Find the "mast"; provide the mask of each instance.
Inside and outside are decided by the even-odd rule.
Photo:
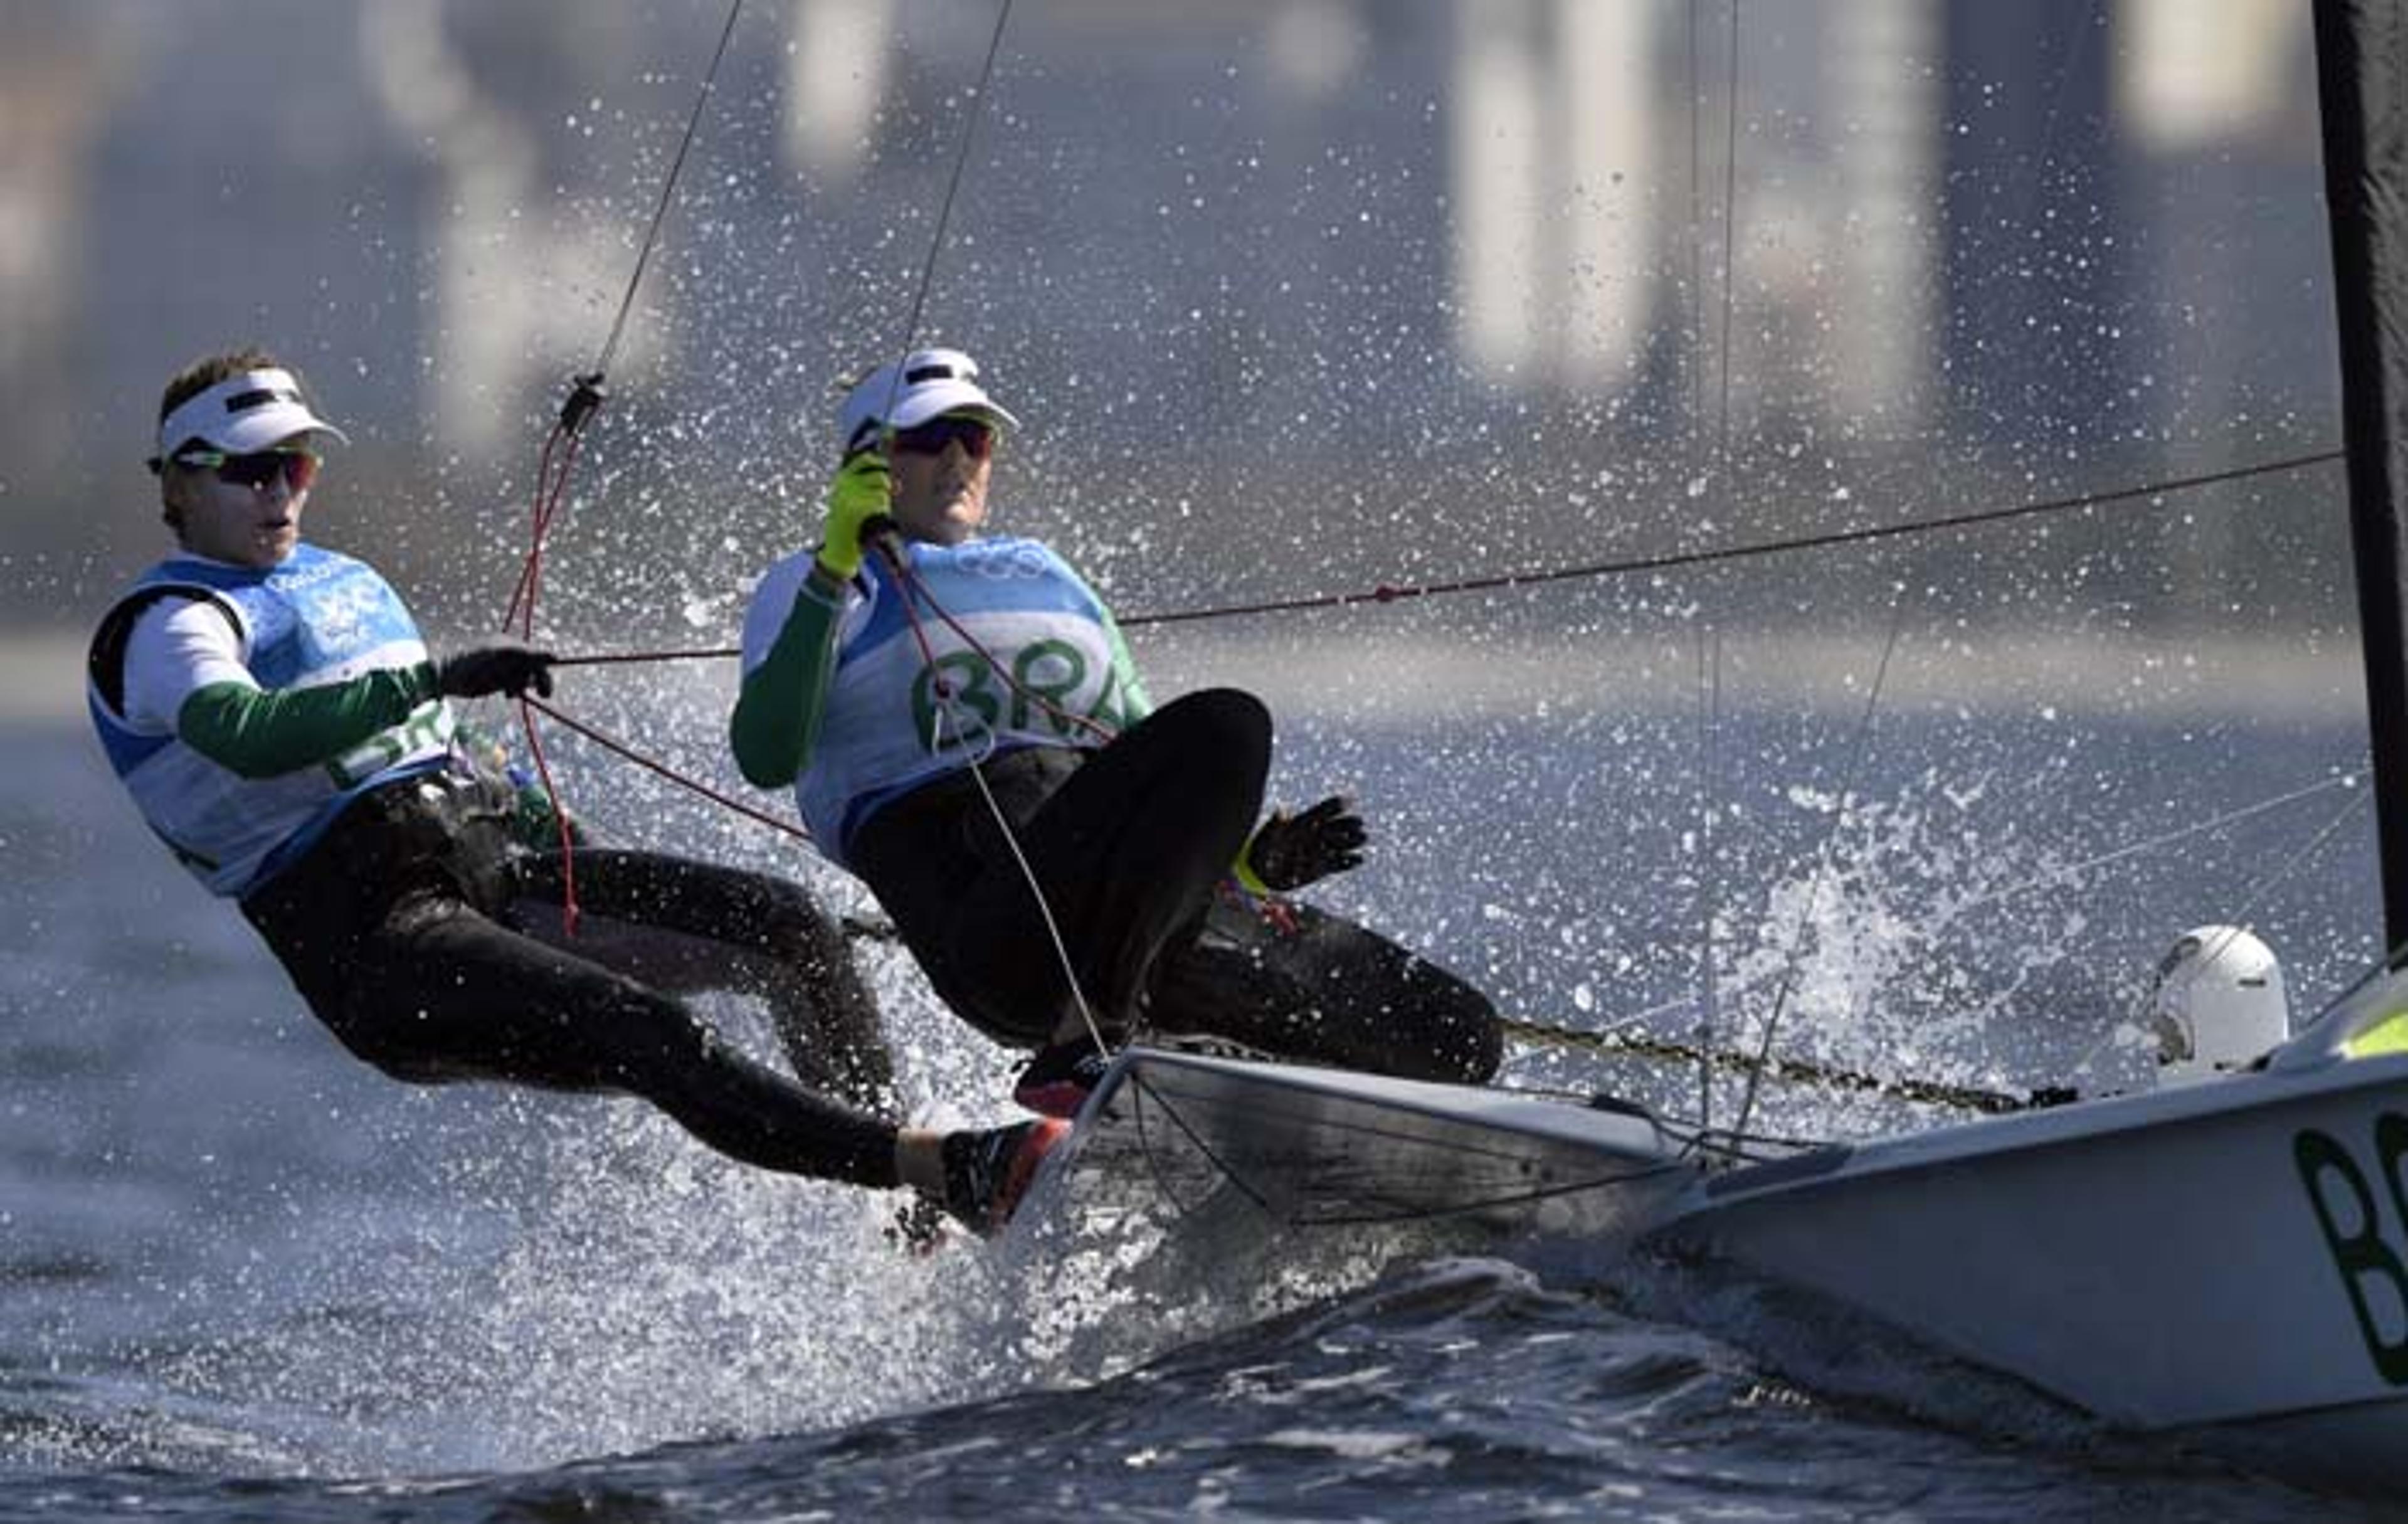
[[[2334,265],[2351,529],[2364,657],[2387,949],[2408,945],[2408,616],[2403,616],[2402,582],[2408,572],[2408,0],[2313,0],[2327,203]]]

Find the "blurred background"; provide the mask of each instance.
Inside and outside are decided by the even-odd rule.
[[[660,556],[652,607],[612,612],[724,632],[762,552],[810,537],[840,381],[914,340],[967,346],[1031,427],[1014,448],[1007,523],[1072,540],[1124,601],[1160,607],[1698,547],[2139,483],[2338,442],[2307,15],[2285,0],[1799,0],[1739,6],[1666,0],[1025,1],[1014,8],[919,332],[905,333],[995,11],[954,0],[759,0],[746,7],[613,371],[580,493],[588,585],[637,544]],[[144,457],[165,375],[198,352],[255,338],[298,364],[357,442],[318,499],[318,532],[380,560],[441,615],[474,623],[505,597],[537,447],[574,373],[598,354],[726,8],[715,0],[18,0],[0,78],[0,630],[79,625],[163,543]],[[2300,528],[2242,518],[2194,525],[2171,569],[2136,570],[2100,590],[2166,621],[2243,583],[2262,618],[2270,538]],[[1913,553],[1961,567],[1961,541]]]

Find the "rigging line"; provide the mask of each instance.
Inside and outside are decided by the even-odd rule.
[[[1719,899],[1713,831],[1716,775],[1714,741],[1719,732],[1720,643],[1718,631],[1700,630],[1698,650],[1700,696],[1698,845],[1698,870],[1701,943],[1699,975],[1700,1018],[1698,1046],[1709,1051],[1714,1044],[1716,1010],[1715,922]],[[1710,1125],[1713,1113],[1713,1063],[1701,1057],[1698,1064],[1700,1126]]]
[[[1627,1104],[1619,1098],[1595,1091],[1568,1090],[1539,1085],[1493,1083],[1485,1087],[1490,1093],[1566,1103],[1586,1110],[1620,1110]],[[1701,1123],[1682,1114],[1658,1113],[1652,1108],[1641,1107],[1638,1109],[1664,1133],[1683,1143],[1684,1154],[1698,1151],[1699,1141],[1708,1135]],[[1735,1140],[1763,1148],[1801,1152],[1828,1146],[1831,1140],[1760,1133]],[[1745,1163],[1750,1157],[1716,1143],[1712,1149],[1724,1157]],[[1718,1129],[1711,1130],[1714,1139],[1730,1139],[1733,1135]]]
[[[1604,1027],[1573,1027],[1546,1024],[1528,1019],[1499,1018],[1508,1033],[1518,1033],[1541,1043],[1581,1047],[1613,1042],[1648,1025],[1657,1018],[1693,1005],[1691,998],[1684,997],[1668,1000],[1620,1018]]]
[[[1736,228],[1735,214],[1739,122],[1741,0],[1731,0],[1727,80],[1727,131],[1723,218],[1723,267],[1719,376],[1719,430],[1716,467],[1728,480],[1730,445],[1731,340],[1733,323]]]
[[[2344,823],[2372,805],[2374,797],[2373,790],[2370,788],[2345,804],[2316,835],[2305,843],[2272,874],[2259,884],[2236,910],[2235,915],[2244,923],[2270,894],[2309,859],[2320,852]]]
[[[1111,1048],[1088,1000],[1048,897],[1019,840],[1018,833],[985,778],[980,752],[970,749],[971,739],[957,712],[966,706],[942,669],[914,603],[915,593],[924,596],[927,590],[892,543],[882,541],[879,551],[896,578],[902,608],[932,685],[931,752],[940,750],[940,729],[950,719],[964,749],[966,765],[1031,896],[1079,1015],[1097,1054],[1109,1054]],[[978,715],[990,754],[996,739],[992,723]],[[991,669],[1001,674],[1002,667],[980,648]]]
[[[679,772],[636,750],[633,746],[538,698],[526,696],[520,701],[602,748],[709,800],[795,838],[809,841],[809,832],[803,827],[727,795],[690,776]]]
[[[991,81],[1010,15],[1012,0],[1003,0],[998,9],[940,206],[936,226],[905,323],[902,343],[880,416],[888,417],[903,383],[905,365],[917,336],[953,213],[990,91]],[[985,778],[981,756],[966,751],[966,765],[1029,891],[1082,1022],[1097,1054],[1111,1051],[1082,987],[1054,913],[1008,817]],[[895,530],[890,527],[877,539],[877,549],[895,576],[908,618],[939,701],[932,724],[951,717],[959,732],[953,696],[914,605],[915,594],[1000,675],[1005,669],[940,606],[916,576]],[[1065,712],[1039,699],[1046,711],[1060,716]]]
[[[1689,0],[1686,8],[1686,73],[1689,139],[1687,165],[1689,182],[1688,212],[1689,280],[1684,313],[1686,328],[1686,366],[1690,405],[1687,419],[1690,476],[1695,479],[1702,464],[1705,409],[1705,322],[1702,139],[1703,103],[1699,41],[1700,13],[1704,0]]]
[[[1065,710],[1012,674],[999,659],[947,610],[907,560],[896,556],[888,563],[900,581],[908,583],[905,606],[908,613],[913,597],[924,603],[973,653],[982,659],[1007,689],[1055,721],[1067,732],[1072,729],[1084,729],[1108,742],[1119,733],[1110,724]],[[924,654],[928,654],[925,640],[922,640]]]
[[[1723,1131],[1687,1124],[1685,1118],[1659,1117],[1659,1125],[1681,1143],[1680,1157],[1701,1159],[1701,1167],[1727,1169],[1771,1162],[1832,1146],[1830,1140],[1796,1139],[1759,1134],[1742,1138]]]
[[[1765,1023],[1756,1056],[1757,1068],[1749,1074],[1734,1130],[1744,1131],[1757,1094],[1762,1069],[1803,962],[1803,945],[1831,869],[1834,846],[1851,813],[1850,798],[1870,742],[1874,719],[1894,654],[1902,637],[1908,598],[1906,585],[1897,584],[1889,633],[1867,698],[1848,760],[1841,775],[1839,807],[1820,848],[1816,869],[1791,942],[1789,961]]]
[[[1374,589],[1115,617],[1124,629],[1291,612],[1323,611],[1473,593],[1535,588],[1559,582],[1688,568],[1986,525],[2022,518],[2075,512],[2342,462],[2344,452],[2332,449],[2113,490],[1976,510],[1950,517],[1702,550],[1488,575],[1451,582],[1408,585],[1378,584]],[[723,646],[618,654],[572,654],[555,658],[554,666],[727,658],[738,655],[740,647]]]
[[[1672,553],[1424,584],[1379,585],[1370,591],[1298,597],[1125,617],[1117,621],[1125,628],[1174,625],[1226,617],[1382,604],[1430,597],[1540,586],[1556,582],[1708,566],[1813,550],[1876,543],[1896,539],[2086,510],[2340,462],[2344,458],[2342,451],[2330,450],[2157,482],[2133,487],[1984,510],[1912,523],[1821,533],[1713,549]]]
[[[973,758],[968,769],[1038,909],[1052,947],[1087,1035],[1098,1054],[1109,1054],[1111,1050],[1082,987],[1063,934],[1039,881],[1013,828],[985,778],[982,767]]]
[[[1780,1083],[1796,1083],[1995,1114],[2028,1109],[2035,1103],[2031,1098],[1983,1087],[1912,1077],[1891,1077],[1795,1057],[1781,1057],[1763,1061],[1770,1078]],[[1544,1045],[1736,1071],[1753,1070],[1760,1058],[1746,1052],[1621,1031],[1589,1032],[1502,1016],[1499,1023],[1510,1035]]]
[[[1130,1110],[1138,1133],[1138,1144],[1157,1190],[1183,1217],[1196,1214],[1210,1199],[1210,1193],[1196,1202],[1182,1201],[1167,1171],[1172,1153],[1168,1140],[1158,1146],[1150,1135],[1146,1100],[1150,1100],[1201,1155],[1217,1167],[1218,1163],[1194,1132],[1141,1071],[1131,1071],[1127,1079],[1139,1100]],[[1223,1178],[1268,1216],[1271,1215],[1268,1202],[1254,1193],[1247,1182],[1222,1170]]]
[[[2355,776],[2335,777],[2218,816],[2211,820],[2140,841],[2018,885],[1985,895],[1953,908],[1929,927],[1917,929],[1915,940],[1928,943],[1973,910],[1989,903],[2076,876],[2099,867],[2249,819],[2337,787],[2356,787]],[[2261,884],[2231,914],[2245,928],[2245,917],[2258,902],[2300,864],[2303,855],[2297,854],[2268,881]],[[2320,847],[2344,820],[2364,805],[2371,794],[2353,800],[2307,844],[2309,853]],[[2113,1028],[2082,1056],[2070,1073],[2083,1073],[2114,1034]]]
[[[2258,903],[2324,848],[2342,827],[2372,804],[2374,792],[2369,788],[2347,802],[2306,842],[2296,851],[2235,909],[2227,942],[2241,932],[2255,930],[2251,917]],[[2116,1034],[2112,1028],[2090,1046],[2069,1071],[2069,1078],[2086,1072]],[[2223,951],[2220,942],[2206,961],[2211,962]],[[2127,1019],[2139,1021],[2142,1011],[2135,1009]],[[2140,997],[2143,1003],[2155,993],[2153,989]],[[2345,782],[2355,784],[2355,780],[2335,780],[2335,787]]]
[[[522,693],[518,699],[521,723],[538,780],[552,812],[563,871],[562,924],[564,934],[574,939],[581,913],[576,893],[574,870],[574,836],[540,737],[533,722],[531,707],[538,701],[530,694]]]
[[[679,146],[666,175],[644,240],[606,342],[596,361],[591,379],[597,384],[609,368],[672,199],[673,194],[713,87],[744,1],[733,0]]]
[[[1795,1138],[1766,1134],[1740,1136],[1719,1129],[1688,1125],[1684,1118],[1658,1117],[1659,1125],[1681,1143],[1680,1156],[1684,1158],[1699,1157],[1707,1167],[1729,1168],[1772,1162],[1834,1146],[1833,1140]]]
[[[1984,894],[1953,907],[1939,926],[1945,927],[1970,911],[2086,874],[2096,869],[2234,825],[2339,788],[2357,789],[2361,780],[2355,775],[2344,775],[2326,779],[2205,821],[2128,843],[2094,857],[2054,870],[2032,880]],[[2346,808],[2352,811],[2360,807],[2371,792]]]
[[[1731,1068],[1724,1059],[1741,1057],[1730,1050],[1713,1050],[1708,1042],[1694,1047],[1638,1030],[1653,1021],[1692,1003],[1682,997],[1636,1013],[1601,1028],[1544,1023],[1526,1018],[1499,1018],[1506,1033],[1535,1045],[1609,1052],[1627,1052],[1676,1061],[1710,1061]],[[2344,775],[2296,789],[2200,824],[2125,845],[2095,858],[2068,866],[2042,877],[1980,897],[1950,911],[1949,921],[1983,905],[2028,892],[2144,852],[2168,846],[2341,788],[2357,789],[2359,779]],[[2319,829],[2315,837],[2275,875],[2277,884],[2320,849],[2351,814],[2365,808],[2372,796],[2361,794]],[[1847,1088],[1904,1085],[1928,1085],[1939,1083],[1920,1080],[1883,1080],[1842,1075],[1832,1082]],[[1776,1059],[1799,1077],[1809,1077],[1807,1060]],[[1700,1048],[1711,1050],[1706,1058],[1698,1058]]]
[[[566,500],[571,470],[580,450],[582,425],[600,398],[597,387],[580,379],[570,402],[548,434],[539,457],[529,548],[502,625],[507,632],[515,617],[523,640],[531,639],[536,606],[540,585],[544,540],[552,522]],[[564,934],[574,939],[580,916],[575,871],[575,841],[568,812],[549,765],[536,723],[532,697],[521,693],[516,713],[554,824],[562,874],[562,915]]]
[[[545,541],[552,524],[566,501],[567,489],[581,445],[583,415],[571,418],[580,398],[595,395],[580,381],[571,402],[548,433],[540,453],[531,504],[531,536],[517,582],[501,621],[505,632],[516,628],[521,639],[531,639],[534,614],[541,582]]]
[[[670,165],[606,341],[591,372],[575,377],[571,394],[548,436],[537,473],[532,541],[504,618],[505,629],[517,623],[522,639],[530,638],[539,586],[544,539],[563,506],[584,428],[603,400],[602,385],[622,338],[644,274],[656,249],[663,226],[744,2],[733,0]]]
[[[910,309],[907,314],[903,344],[882,418],[889,411],[902,382],[901,358],[908,355],[918,334],[920,323],[980,121],[983,115],[989,86],[1011,10],[1012,0],[1001,1],[939,214],[939,218]]]
[[[584,429],[603,400],[602,383],[624,329],[645,268],[657,244],[663,223],[744,1],[734,0],[671,165],[628,283],[594,372],[575,378],[571,393],[548,435],[538,462],[529,549],[503,620],[506,631],[515,617],[523,640],[531,639],[539,595],[545,538],[565,503]],[[568,815],[544,755],[532,699],[522,694],[518,712],[521,726],[555,820],[563,878],[563,923],[566,933],[574,938],[580,915],[575,875],[575,844]]]

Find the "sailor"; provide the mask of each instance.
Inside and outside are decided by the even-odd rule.
[[[1017,1100],[1040,1114],[1071,1114],[1103,1071],[1105,1052],[1135,1035],[1212,1036],[1271,1054],[1417,1077],[1484,1082],[1498,1067],[1502,1037],[1490,1003],[1453,975],[1364,929],[1283,897],[1361,861],[1366,828],[1343,797],[1261,819],[1272,721],[1257,698],[1231,688],[1204,689],[1154,709],[1107,605],[1058,554],[1033,539],[983,535],[995,454],[1017,420],[984,391],[968,354],[933,347],[875,370],[852,389],[838,418],[845,451],[828,499],[823,543],[773,565],[755,590],[743,637],[743,678],[730,739],[744,777],[762,788],[793,784],[817,850],[867,881],[942,999],[998,1044],[1036,1052],[1014,1086]]]
[[[589,914],[570,938],[563,927],[564,871],[555,851],[561,826],[541,797],[514,787],[456,718],[451,699],[552,691],[551,654],[499,640],[431,661],[407,606],[371,567],[302,539],[302,518],[337,428],[318,416],[294,373],[262,350],[209,355],[177,373],[163,395],[153,468],[177,550],[137,579],[103,618],[90,649],[88,703],[108,759],[154,832],[212,893],[236,900],[320,1019],[357,1056],[396,1078],[420,1084],[473,1079],[642,1097],[715,1150],[764,1169],[884,1189],[910,1185],[982,1232],[1006,1218],[1055,1132],[1030,1123],[943,1136],[890,1123],[890,1059],[839,930],[796,884],[665,855],[588,848],[573,855],[574,891]],[[804,1085],[739,1055],[672,993],[736,987],[766,998]]]

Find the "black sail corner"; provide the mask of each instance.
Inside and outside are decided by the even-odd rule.
[[[2368,694],[2386,939],[2395,964],[2408,953],[2408,617],[2403,617],[2402,590],[2408,572],[2408,0],[2315,0],[2314,14],[2328,212],[2331,239],[2341,360],[2348,494]]]

